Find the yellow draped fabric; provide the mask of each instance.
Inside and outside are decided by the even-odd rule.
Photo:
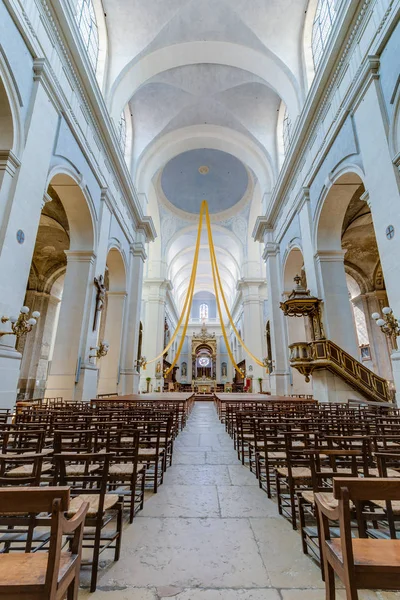
[[[217,262],[215,249],[213,241],[211,224],[207,201],[203,200],[201,205],[197,238],[191,276],[187,294],[181,316],[179,320],[175,331],[168,344],[160,355],[150,361],[144,363],[144,368],[146,368],[146,364],[154,362],[160,359],[170,348],[177,336],[184,320],[184,325],[181,340],[175,357],[171,365],[165,373],[166,376],[173,370],[180,356],[184,342],[189,321],[195,285],[202,229],[203,225],[203,218],[205,215],[207,231],[214,288],[218,312],[220,320],[223,336],[229,357],[237,372],[242,376],[244,375],[236,363],[232,353],[223,319],[220,297],[221,296],[230,324],[239,342],[250,357],[261,367],[266,367],[265,363],[256,358],[247,347],[241,338],[234,323],[229,310],[222,284]]]

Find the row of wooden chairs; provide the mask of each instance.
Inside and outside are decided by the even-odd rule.
[[[102,405],[98,407],[59,406],[54,405],[29,407],[20,410],[11,423],[10,416],[0,423],[0,493],[11,486],[23,490],[36,489],[69,488],[71,497],[65,517],[73,520],[86,506],[82,539],[83,549],[90,549],[91,579],[90,590],[96,590],[100,554],[107,549],[114,551],[114,561],[120,556],[124,510],[128,507],[129,521],[132,522],[136,513],[144,507],[145,488],[149,487],[156,493],[166,470],[172,464],[174,440],[187,419],[172,404],[170,409],[127,405]],[[38,553],[49,548],[51,531],[48,520],[31,515],[28,511],[18,514],[0,511],[0,556],[21,553]]]
[[[359,489],[354,482],[375,482],[378,486],[369,485],[368,491],[358,504],[352,501],[347,511],[346,525],[354,539],[386,541],[389,554],[382,558],[368,556],[368,560],[382,573],[388,573],[388,562],[400,569],[400,503],[397,496],[385,493],[385,484],[392,479],[400,489],[400,413],[395,407],[330,405],[291,403],[262,403],[242,401],[239,407],[237,402],[226,405],[220,416],[232,438],[242,464],[248,466],[270,498],[276,498],[279,513],[290,521],[294,529],[300,528],[303,552],[321,562],[322,577],[326,579],[328,599],[334,598],[334,584],[332,569],[347,579],[346,588],[348,598],[355,599],[362,582],[356,571],[357,560],[366,567],[361,553],[362,543],[355,548],[351,570],[345,554],[340,555],[341,543],[336,540],[345,540],[345,526],[342,513],[338,509],[338,500],[342,498],[340,488],[335,485],[339,478],[345,488],[347,481],[358,494]],[[396,589],[400,588],[400,578],[392,573],[385,582],[372,576],[365,588]],[[329,521],[323,521],[318,506],[323,506]],[[364,548],[372,549],[373,545],[368,545]],[[349,579],[349,568],[353,574]]]

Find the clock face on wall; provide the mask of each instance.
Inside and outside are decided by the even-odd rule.
[[[201,367],[205,367],[209,366],[210,362],[210,359],[207,357],[200,357],[199,360],[199,364]]]

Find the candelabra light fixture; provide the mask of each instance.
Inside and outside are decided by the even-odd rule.
[[[274,362],[272,359],[268,358],[264,358],[263,360],[263,364],[266,369],[266,371],[269,375],[270,374],[273,372],[274,368]]]
[[[33,311],[30,318],[29,316],[30,308],[24,305],[20,310],[19,316],[1,316],[1,322],[4,323],[10,322],[11,326],[11,331],[0,331],[0,337],[7,335],[15,335],[18,339],[23,335],[32,331],[33,327],[35,326],[40,315],[40,311]]]
[[[393,340],[394,349],[398,350],[397,338],[400,334],[400,325],[398,320],[394,317],[392,308],[388,307],[382,308],[383,318],[380,314],[376,312],[371,315],[376,322],[376,323],[380,328],[382,332]]]
[[[95,354],[89,355],[89,358],[95,358],[99,359],[107,355],[110,347],[108,342],[106,341],[102,341],[98,346],[92,347],[90,349],[91,351],[95,351]]]
[[[142,356],[141,358],[135,361],[137,370],[139,368],[145,368],[147,363],[147,360],[145,356]]]

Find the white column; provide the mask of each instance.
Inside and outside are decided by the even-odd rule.
[[[281,293],[283,286],[281,279],[281,270],[279,245],[272,241],[273,234],[272,230],[267,230],[265,241],[265,250],[263,256],[266,263],[269,311],[270,318],[272,357],[274,361],[274,369],[270,377],[271,394],[276,395],[286,395],[290,388],[290,379],[288,355],[288,346],[283,312],[280,308],[281,297]]]
[[[147,258],[144,243],[144,235],[139,231],[136,243],[131,246],[130,251],[130,257],[128,283],[128,292],[125,311],[123,330],[123,336],[121,358],[120,382],[119,389],[122,394],[130,394],[139,392],[139,375],[136,362],[138,358],[137,353],[138,348],[143,280],[143,269],[144,263]],[[144,356],[144,345],[146,333],[143,327],[142,354]]]
[[[86,326],[88,305],[93,295],[93,283],[95,256],[93,252],[79,251],[66,251],[67,259],[67,268],[62,299],[61,303],[59,320],[51,369],[46,388],[46,397],[61,396],[67,400],[80,398],[76,390],[79,377],[78,358],[82,356],[80,349],[82,345],[82,331],[86,331]]]
[[[335,343],[359,361],[359,352],[357,338],[352,310],[349,299],[349,292],[347,286],[344,265],[344,251],[321,251],[316,254],[316,259],[318,270],[321,294],[323,302],[323,319],[326,338]]]
[[[7,222],[6,215],[7,207],[13,195],[13,186],[15,185],[16,175],[20,166],[20,162],[13,152],[8,150],[0,150],[0,232],[4,232]],[[2,239],[2,235],[0,235],[0,240]]]
[[[374,362],[375,372],[379,375],[389,380],[393,380],[393,375],[391,359],[391,354],[392,348],[388,337],[384,335],[376,323],[371,317],[372,313],[377,312],[381,312],[383,307],[387,305],[387,296],[384,290],[366,293],[362,296],[363,300],[365,318],[368,332],[372,358]]]
[[[100,360],[100,371],[98,389],[98,394],[111,393],[116,393],[118,386],[122,333],[125,301],[127,294],[124,292],[107,292],[107,306],[106,319],[104,333],[104,339],[109,343],[110,347],[107,355]]]
[[[318,280],[315,262],[312,237],[312,217],[311,212],[309,192],[308,188],[303,188],[303,199],[299,208],[299,214],[301,235],[303,256],[308,288],[313,296],[319,297],[320,291],[318,285]]]
[[[261,360],[266,356],[265,339],[265,325],[263,321],[263,304],[265,297],[265,292],[266,280],[258,279],[243,279],[238,282],[238,289],[242,292],[244,341],[249,349],[255,357]],[[247,374],[253,376],[253,392],[259,392],[259,384],[258,379],[262,377],[264,385],[270,382],[265,369],[257,365],[250,357],[246,356]],[[254,370],[250,373],[247,367],[251,364]]]
[[[369,196],[369,204],[373,220],[377,244],[381,261],[389,303],[393,309],[396,317],[400,317],[400,243],[399,176],[393,163],[388,143],[387,130],[387,121],[379,76],[379,57],[370,57],[370,77],[360,101],[354,111],[354,117],[363,163],[365,175],[365,183]],[[392,359],[394,380],[399,395],[400,387],[400,351],[392,352]],[[395,228],[395,236],[391,239],[386,238],[386,229],[390,224]]]
[[[0,203],[0,277],[2,291],[0,298],[0,316],[18,313],[24,299],[40,217],[41,209],[58,122],[58,113],[41,82],[41,73],[36,69],[29,110],[30,117],[26,134],[26,141],[20,167],[17,172],[18,162],[10,153],[2,161],[3,172]],[[15,349],[15,336],[6,336],[0,337],[0,405],[4,407],[12,407],[15,403],[21,356]],[[22,245],[17,242],[16,234],[19,229],[25,233],[25,241]],[[0,323],[0,331],[9,331],[9,322],[4,325]]]
[[[164,328],[166,301],[166,294],[168,289],[172,289],[170,280],[150,279],[146,279],[143,286],[144,292],[143,296],[144,302],[144,326],[143,349],[142,353],[146,358],[150,360],[156,357],[162,352],[164,344]],[[146,370],[141,369],[140,386],[140,390],[146,390],[146,378],[151,376],[151,384],[154,390],[159,387],[163,388],[163,377],[157,377],[157,362],[148,365]],[[163,362],[161,357],[161,376]]]

